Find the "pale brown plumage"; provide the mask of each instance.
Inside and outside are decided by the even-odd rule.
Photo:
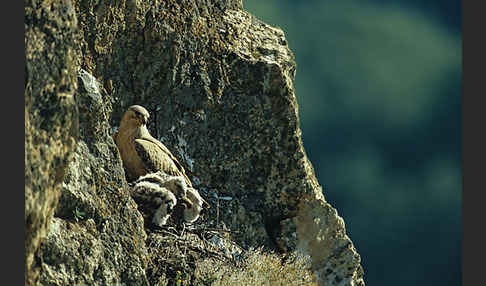
[[[187,186],[192,187],[192,183],[187,176],[183,167],[172,153],[159,141],[151,136],[146,126],[146,124],[150,115],[144,107],[137,105],[132,105],[127,110],[121,120],[119,129],[114,135],[115,142],[119,149],[122,159],[129,181],[133,181],[144,175],[158,171],[162,171],[170,175],[179,176],[184,176]]]

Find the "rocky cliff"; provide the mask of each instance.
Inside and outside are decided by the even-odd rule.
[[[193,285],[217,285],[214,270],[212,279],[200,279],[205,260],[218,258],[220,267],[240,263],[250,249],[262,247],[262,254],[275,252],[275,259],[285,259],[290,252],[309,258],[313,279],[321,285],[364,285],[360,257],[346,233],[343,220],[326,201],[303,148],[293,81],[295,73],[295,61],[281,30],[263,23],[242,9],[241,1],[221,0],[192,1],[188,0],[144,1],[127,0],[107,1],[32,0],[25,2],[26,85],[25,92],[25,138],[26,206],[25,215],[26,285]],[[145,106],[151,113],[150,132],[168,147],[184,166],[194,185],[213,207],[196,223],[199,227],[174,237],[174,233],[154,233],[144,228],[143,219],[129,194],[120,157],[111,135],[126,108],[134,103]]]

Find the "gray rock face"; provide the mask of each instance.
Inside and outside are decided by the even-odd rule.
[[[228,232],[228,238],[244,248],[263,246],[267,249],[288,252],[296,251],[311,258],[313,271],[320,285],[364,285],[360,257],[346,233],[343,221],[325,200],[303,147],[298,115],[298,106],[293,87],[295,61],[281,30],[265,24],[243,10],[240,1],[122,1],[73,1],[73,9],[65,9],[76,13],[79,35],[74,28],[58,32],[65,37],[70,34],[73,38],[60,48],[72,51],[67,77],[75,93],[77,68],[81,66],[99,79],[99,86],[94,84],[88,73],[82,72],[75,103],[73,98],[69,103],[73,110],[79,109],[79,116],[73,116],[57,128],[63,134],[80,133],[74,156],[68,156],[69,152],[60,153],[65,171],[58,181],[65,180],[51,201],[60,201],[41,217],[49,217],[56,210],[54,221],[43,225],[50,230],[37,255],[40,284],[144,285],[164,280],[164,270],[154,262],[163,260],[158,253],[150,250],[155,241],[166,241],[152,234],[147,241],[143,226],[143,220],[128,192],[120,157],[111,137],[111,126],[116,127],[126,108],[133,104],[144,105],[151,114],[149,126],[152,135],[165,144],[184,166],[194,185],[212,207],[200,222],[210,227],[226,227],[239,232]],[[38,43],[37,21],[26,23],[26,42]],[[30,103],[26,108],[26,131],[32,129],[34,114]],[[42,99],[34,90],[26,88],[26,98]],[[27,71],[34,70],[42,63],[28,59]],[[25,10],[34,16],[41,9],[30,4]],[[26,169],[34,170],[32,155],[26,156]],[[75,148],[64,140],[58,145],[71,151]],[[31,138],[26,136],[26,155],[31,151]],[[27,257],[34,257],[35,247],[27,248]],[[72,115],[55,106],[54,111],[65,116]],[[38,111],[48,110],[48,104],[38,104]],[[32,44],[32,53],[38,53],[39,47]],[[26,204],[37,201],[26,195]],[[67,63],[67,59],[56,57],[56,61]],[[44,199],[36,199],[44,204],[53,204]],[[39,178],[29,174],[33,181],[40,182]],[[33,122],[42,121],[43,116],[38,116]],[[56,185],[49,181],[44,186]],[[79,126],[73,125],[79,117]],[[173,245],[165,242],[156,245]],[[31,227],[26,218],[26,228]]]
[[[40,285],[149,285],[145,274],[147,251],[145,245],[146,234],[143,225],[143,219],[134,202],[129,195],[121,160],[116,146],[110,134],[111,128],[107,122],[111,109],[110,98],[97,88],[96,79],[81,70],[76,102],[79,109],[79,128],[80,136],[73,158],[66,171],[58,205],[46,239],[42,244],[38,255],[41,260]]]
[[[77,22],[74,10],[68,1],[30,1],[25,8],[25,46],[26,50],[25,85],[25,249],[26,253],[25,280],[32,282],[39,273],[33,266],[34,254],[45,236],[58,201],[61,185],[68,162],[75,147],[77,115],[77,110],[74,100],[74,93],[76,89],[76,68],[74,63],[76,56],[75,51]]]

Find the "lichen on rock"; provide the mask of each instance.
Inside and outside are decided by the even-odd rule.
[[[81,69],[79,76],[79,87],[76,100],[79,111],[79,131],[80,135],[73,158],[66,171],[59,201],[50,230],[45,241],[41,245],[38,256],[41,261],[40,268],[40,285],[74,285],[78,284],[89,285],[149,285],[144,271],[148,263],[145,242],[146,235],[143,224],[143,219],[129,193],[117,147],[110,135],[111,129],[108,123],[111,107],[110,98],[100,89],[96,89],[96,79]]]
[[[74,93],[77,87],[76,82],[75,50],[76,40],[76,16],[68,1],[31,1],[25,8],[25,118],[25,249],[26,253],[25,276],[26,283],[32,283],[38,275],[38,270],[34,265],[34,255],[45,236],[58,201],[61,185],[65,171],[74,150],[77,136],[76,132],[77,110],[74,100]]]

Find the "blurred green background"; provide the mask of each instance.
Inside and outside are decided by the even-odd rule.
[[[461,1],[391,1],[375,0],[349,1],[243,0],[245,9],[270,25],[282,27],[298,64],[295,84],[305,148],[327,199],[345,220],[347,232],[361,256],[367,285],[461,285],[461,202],[462,184],[461,161],[461,84],[462,78]]]

